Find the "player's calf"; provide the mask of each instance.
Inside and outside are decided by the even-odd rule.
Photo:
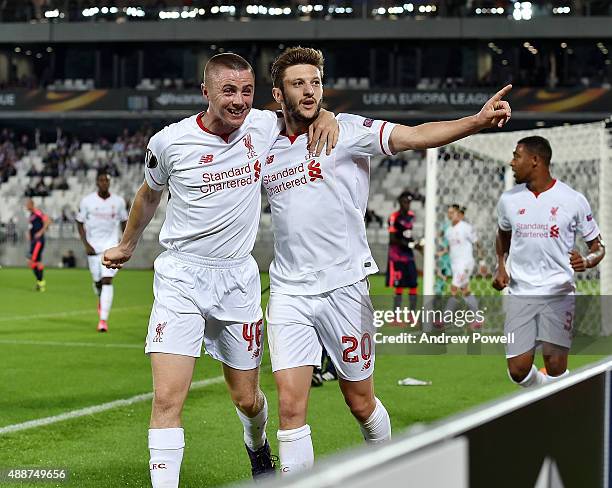
[[[390,440],[391,436],[391,427],[389,415],[381,401],[374,396],[372,377],[369,378],[359,381],[340,380],[341,389],[346,403],[350,408],[351,412],[358,422],[365,441],[369,443],[381,443]]]

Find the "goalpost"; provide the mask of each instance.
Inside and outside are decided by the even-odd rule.
[[[439,263],[437,253],[443,246],[442,234],[446,221],[447,205],[457,203],[467,208],[465,219],[473,225],[477,231],[482,251],[482,262],[476,265],[471,286],[474,295],[490,295],[496,292],[491,288],[491,276],[495,269],[495,237],[497,229],[496,205],[501,193],[514,185],[513,175],[509,163],[518,140],[529,135],[541,135],[550,141],[553,152],[551,171],[553,175],[584,194],[590,203],[605,242],[612,238],[612,123],[598,122],[524,131],[477,134],[455,143],[428,151],[425,217],[425,246],[423,280],[423,295],[433,295]],[[612,295],[612,256],[607,256],[598,267],[576,275],[578,293],[586,295]],[[582,251],[586,249],[581,239],[577,239],[577,245]],[[603,323],[610,324],[612,318]]]

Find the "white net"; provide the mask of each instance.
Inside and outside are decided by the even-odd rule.
[[[496,205],[502,192],[513,185],[509,163],[518,140],[529,135],[541,135],[549,140],[553,149],[552,174],[586,196],[605,238],[610,215],[604,189],[610,187],[610,174],[608,156],[608,133],[603,123],[592,123],[535,130],[476,135],[438,150],[436,195],[426,195],[434,198],[436,230],[435,247],[438,252],[445,246],[441,234],[446,224],[446,212],[449,204],[457,203],[467,208],[465,219],[477,229],[481,248],[480,261],[471,283],[472,292],[476,295],[488,295],[496,293],[491,286],[491,279],[495,266],[495,237],[497,229]],[[600,267],[577,275],[577,287],[580,294],[598,294],[603,290],[600,278],[609,271]],[[435,293],[447,294],[450,281],[447,257],[436,255],[435,269],[425,269],[423,273],[434,273]],[[579,239],[578,248],[585,251],[584,243]]]

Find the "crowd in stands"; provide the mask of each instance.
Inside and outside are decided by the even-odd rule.
[[[31,147],[29,137],[26,133],[18,136],[13,131],[5,127],[0,133],[0,184],[6,182],[11,177],[17,174],[16,164]]]
[[[103,169],[110,172],[111,176],[120,177],[122,168],[128,165],[142,164],[145,149],[149,138],[153,133],[153,128],[146,126],[134,132],[124,129],[114,140],[104,137],[97,138],[90,146],[89,151],[84,151],[81,139],[58,128],[54,140],[42,141],[40,130],[21,133],[5,128],[0,131],[0,186],[19,173],[28,176],[27,183],[23,190],[23,196],[32,197],[47,197],[55,191],[70,190],[68,177],[81,175],[85,176],[90,169],[98,170]],[[7,221],[0,221],[0,242],[13,242],[19,239],[14,218]],[[75,214],[73,210],[63,209],[61,215],[54,216],[62,234],[64,229],[70,230],[74,222]],[[25,158],[33,149],[39,157],[37,161],[42,160],[42,164],[33,162],[27,163]],[[106,151],[104,156],[100,155],[98,150]]]

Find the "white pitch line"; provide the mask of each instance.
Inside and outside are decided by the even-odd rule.
[[[58,318],[90,314],[92,315],[96,314],[95,309],[91,308],[92,309],[70,311],[66,312],[60,312],[39,314],[27,315],[21,315],[5,317],[0,317],[0,322],[7,322],[27,320],[51,318]],[[141,306],[118,307],[111,310],[114,312],[132,310],[145,308],[149,308],[141,305]]]
[[[21,345],[48,346],[73,347],[87,347],[110,348],[115,348],[144,349],[144,343],[141,345],[136,344],[106,343],[97,343],[75,342],[65,342],[43,341],[21,340],[15,340],[8,339],[4,340],[0,340],[0,344]]]
[[[154,397],[152,392],[134,396],[126,399],[122,399],[67,412],[57,415],[38,419],[16,424],[0,427],[0,436],[11,433],[48,425],[67,420],[98,413],[120,407],[128,406],[136,403],[150,400]],[[218,376],[209,379],[193,382],[191,386],[191,390],[197,389],[224,382],[224,376]]]

